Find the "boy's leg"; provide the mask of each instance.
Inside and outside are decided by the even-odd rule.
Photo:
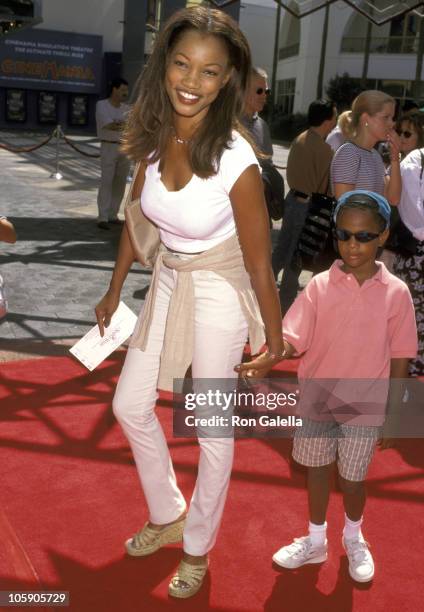
[[[355,481],[347,480],[339,475],[339,481],[343,496],[344,506],[346,515],[350,522],[359,522],[362,518],[364,508],[366,499],[366,492],[365,483],[362,481]]]
[[[293,569],[309,563],[319,563],[327,560],[327,547],[326,532],[327,524],[325,520],[329,497],[329,480],[330,468],[336,459],[337,445],[337,437],[330,434],[334,427],[334,423],[316,422],[304,419],[302,428],[295,435],[293,450],[293,457],[299,463],[308,467],[307,483],[310,519],[309,526],[309,535],[294,539],[293,543],[278,550],[273,557],[274,562],[283,567]]]
[[[316,467],[308,467],[307,477],[308,497],[310,521],[316,525],[321,525],[325,523],[329,497],[329,471],[332,464]]]
[[[365,478],[379,435],[379,427],[341,425],[344,437],[339,439],[338,450],[338,458],[339,480],[343,495],[345,511],[345,525],[343,533],[343,544],[349,560],[349,572],[352,578],[359,582],[368,582],[374,577],[374,565],[372,556],[364,539],[361,531],[362,517],[366,499]]]

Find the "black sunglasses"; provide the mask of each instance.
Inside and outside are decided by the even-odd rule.
[[[399,136],[403,136],[407,139],[408,139],[413,135],[412,132],[405,130],[406,131],[402,131],[401,130],[397,132]]]
[[[271,91],[268,87],[267,89],[262,88],[258,88],[256,91],[257,96],[258,95],[262,95],[264,92],[267,96],[268,95],[272,92]]]
[[[354,237],[355,240],[360,243],[366,243],[374,240],[379,237],[382,233],[374,233],[365,231],[361,231],[354,233],[343,229],[337,228],[334,229],[334,234],[337,240],[344,242],[350,240],[351,237]]]

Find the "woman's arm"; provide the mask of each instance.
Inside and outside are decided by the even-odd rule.
[[[355,189],[355,185],[353,184],[338,183],[334,183],[333,187],[334,195],[335,198],[338,199],[345,193],[349,191],[353,191]]]
[[[5,218],[0,218],[0,240],[9,243],[16,243],[16,232],[14,227],[12,223]]]
[[[390,168],[390,175],[385,177],[385,196],[391,206],[398,206],[401,197],[402,189],[402,182],[400,168],[400,140],[395,130],[392,130],[388,135],[388,141],[390,145],[390,157],[391,161]]]
[[[264,377],[271,367],[282,359],[283,350],[281,309],[275,281],[271,266],[271,246],[268,215],[264,198],[264,192],[258,167],[253,165],[247,168],[237,180],[230,193],[230,198],[234,214],[238,235],[246,269],[250,277],[251,283],[257,299],[264,324],[268,351],[252,361],[237,367],[237,371],[245,372],[248,376]]]
[[[126,225],[124,224],[121,235],[117,256],[111,281],[108,290],[95,309],[96,316],[99,327],[100,335],[104,336],[104,328],[109,326],[113,314],[116,310],[119,304],[121,290],[135,257],[130,238]],[[132,199],[140,198],[141,192],[144,184],[145,170],[144,166],[141,166],[132,186]]]

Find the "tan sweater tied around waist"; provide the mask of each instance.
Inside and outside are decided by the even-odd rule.
[[[250,280],[245,268],[242,253],[236,234],[218,245],[188,259],[182,259],[170,252],[161,244],[153,271],[152,280],[144,305],[139,317],[129,347],[146,350],[154,310],[160,269],[162,264],[178,272],[176,283],[170,300],[160,364],[158,387],[164,390],[173,391],[173,378],[183,379],[192,361],[194,340],[194,287],[191,273],[198,270],[211,271],[224,278],[237,292],[242,310],[248,325],[249,340],[252,353],[257,353],[265,342],[264,327],[256,297],[251,286]]]

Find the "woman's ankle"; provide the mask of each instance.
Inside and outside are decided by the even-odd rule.
[[[207,554],[199,556],[197,556],[191,555],[185,552],[183,552],[183,561],[184,561],[189,564],[194,565],[205,565],[206,562],[208,557]]]
[[[156,524],[149,521],[148,525],[153,529],[159,531],[173,524],[175,524],[181,521],[185,520],[187,513],[186,509],[176,520],[175,518],[175,520],[165,524]]]

